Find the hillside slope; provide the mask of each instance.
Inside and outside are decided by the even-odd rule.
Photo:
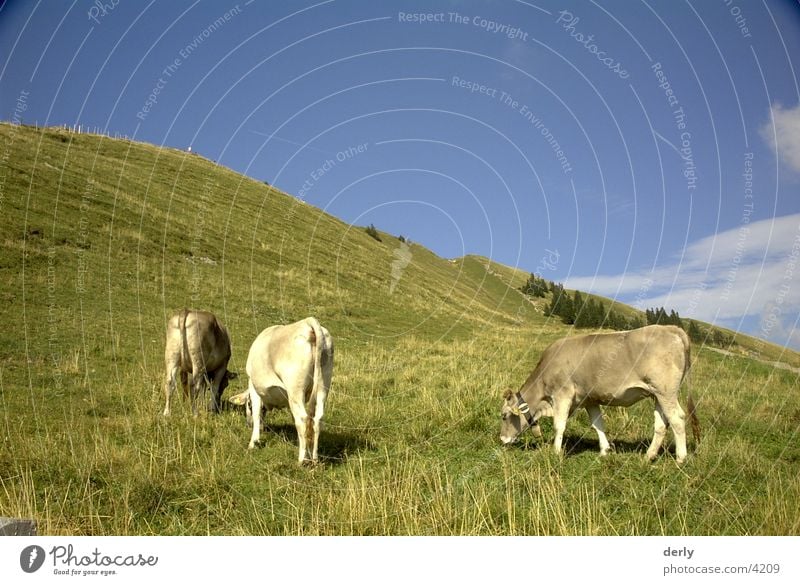
[[[13,362],[22,358],[59,362],[86,344],[114,359],[141,353],[147,364],[159,354],[149,344],[159,345],[168,312],[184,306],[203,307],[219,313],[232,331],[236,347],[246,347],[257,332],[271,323],[292,321],[313,314],[337,332],[339,338],[359,341],[411,334],[429,338],[463,335],[486,325],[511,325],[538,319],[531,307],[494,277],[463,262],[449,262],[414,243],[404,253],[399,240],[385,234],[381,242],[295,198],[189,153],[89,135],[74,135],[58,129],[37,130],[0,124],[0,139],[7,145],[2,208],[2,300],[9,311],[2,337],[2,361]]]
[[[0,516],[37,518],[40,534],[793,534],[800,530],[797,374],[748,359],[697,349],[691,380],[706,434],[679,475],[668,452],[651,466],[641,456],[652,433],[652,405],[645,401],[629,410],[607,409],[606,426],[619,452],[598,461],[596,439],[584,414],[578,412],[567,428],[567,457],[561,461],[526,437],[521,449],[498,449],[500,395],[505,387],[519,387],[548,343],[575,331],[550,318],[516,290],[527,275],[477,256],[445,261],[423,247],[381,233],[381,241],[284,193],[188,153],[102,137],[0,124],[0,300],[4,327],[0,328]],[[296,432],[287,412],[270,413],[261,449],[246,450],[249,434],[239,411],[193,418],[178,399],[168,420],[163,417],[163,334],[168,315],[186,305],[215,311],[230,330],[233,344],[232,369],[242,372],[250,343],[263,328],[315,314],[336,339],[335,369],[320,442],[323,469],[313,472],[296,466]],[[227,391],[243,391],[247,382],[244,374]]]

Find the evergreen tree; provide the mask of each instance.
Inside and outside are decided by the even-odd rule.
[[[695,321],[689,321],[688,335],[691,341],[698,343],[703,341],[704,335],[702,331]]]
[[[590,328],[599,328],[602,323],[602,306],[593,298],[589,297],[585,304],[582,314],[582,322],[580,326]]]
[[[530,296],[542,298],[545,297],[548,288],[547,283],[543,278],[539,278],[535,274],[531,273],[525,285],[521,288],[522,292]]]
[[[582,326],[583,320],[582,314],[584,311],[584,299],[580,292],[576,290],[573,295],[572,302],[572,311],[570,324],[573,324],[577,327]]]
[[[576,311],[573,299],[569,295],[564,292],[563,297],[561,311],[560,315],[563,323],[568,324],[574,324],[575,321]]]
[[[559,284],[552,283],[551,291],[552,295],[550,304],[544,313],[548,316],[561,316],[562,306],[564,295],[565,297],[563,286]]]

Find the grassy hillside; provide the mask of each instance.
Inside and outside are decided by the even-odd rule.
[[[546,317],[517,291],[517,272],[473,256],[450,262],[413,243],[408,251],[386,233],[381,242],[295,198],[188,153],[106,138],[0,124],[0,298],[5,326],[0,331],[0,516],[35,517],[43,534],[783,534],[800,531],[800,455],[796,373],[698,348],[692,382],[706,434],[703,443],[679,472],[670,453],[650,466],[642,458],[653,427],[650,404],[607,411],[607,430],[618,452],[601,460],[585,413],[578,414],[567,428],[568,456],[561,461],[529,437],[522,448],[502,449],[498,445],[500,394],[506,386],[519,386],[547,344],[573,331]],[[239,411],[193,419],[179,399],[169,420],[162,417],[163,332],[169,313],[186,305],[215,311],[230,329],[233,345],[232,368],[243,373],[249,343],[265,327],[314,314],[335,335],[337,348],[334,378],[320,448],[325,463],[314,471],[296,466],[296,437],[288,412],[270,414],[262,448],[247,452],[249,432]],[[227,392],[244,390],[244,374]]]

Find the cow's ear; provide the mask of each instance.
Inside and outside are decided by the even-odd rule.
[[[249,394],[249,390],[242,393],[229,397],[228,400],[233,404],[239,406],[244,405],[247,401]]]
[[[508,388],[504,391],[503,396],[504,400],[509,400],[511,399],[513,395],[513,391],[509,388]]]
[[[229,380],[233,380],[238,378],[238,374],[237,372],[227,371],[226,376]]]

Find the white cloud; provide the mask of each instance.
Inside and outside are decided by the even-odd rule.
[[[644,308],[661,306],[677,310],[681,315],[736,328],[745,317],[756,316],[763,322],[773,320],[774,324],[763,336],[800,347],[800,335],[797,330],[796,318],[800,311],[800,213],[778,218],[755,222],[698,240],[687,247],[684,254],[663,265],[616,275],[568,278],[564,286],[596,293]],[[749,331],[757,335],[760,331]]]
[[[800,173],[800,103],[793,108],[785,109],[780,104],[776,104],[771,107],[771,120],[762,125],[759,131],[762,138],[782,160],[794,170]]]

